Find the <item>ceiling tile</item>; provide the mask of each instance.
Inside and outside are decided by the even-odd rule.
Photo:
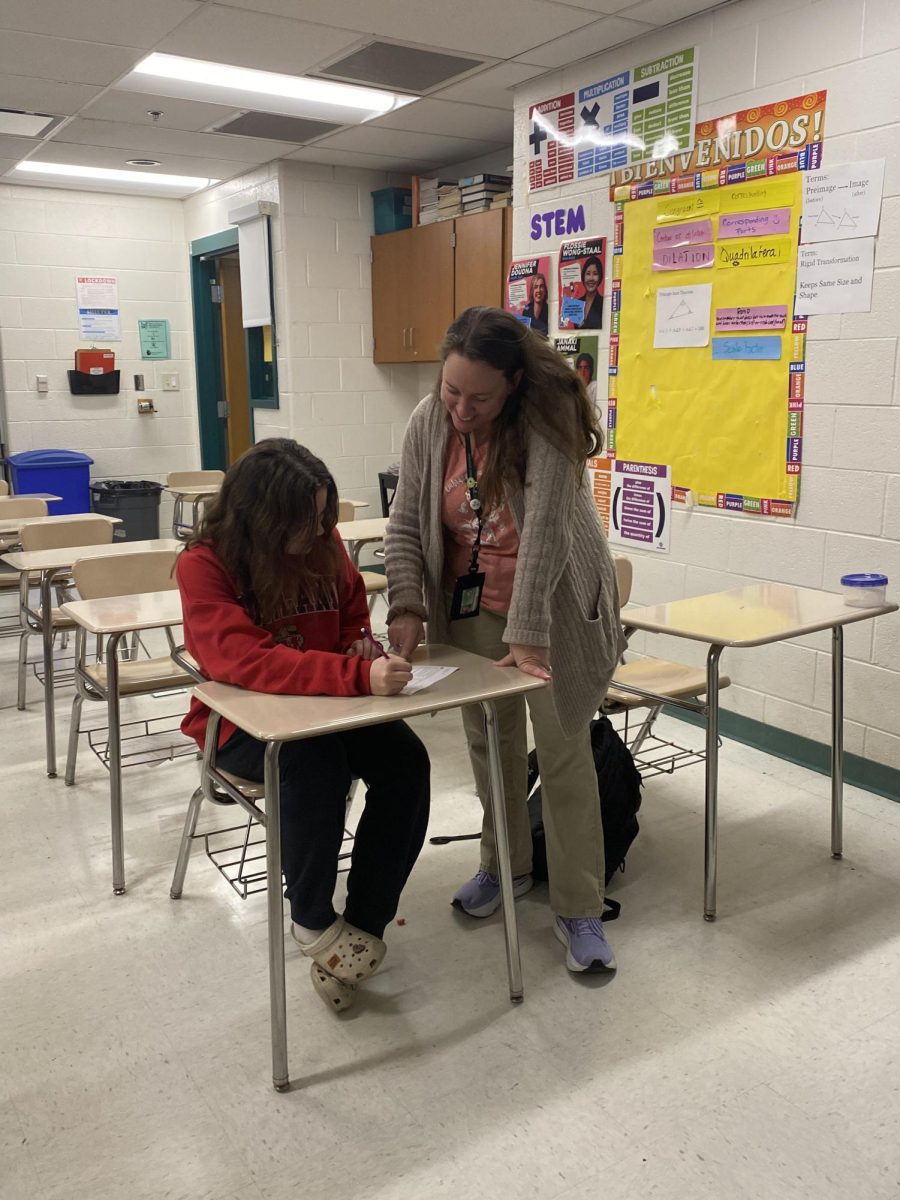
[[[154,157],[145,153],[139,145],[127,148],[109,147],[88,147],[72,143],[52,143],[46,143],[31,156],[32,161],[41,161],[115,168],[120,169],[140,169],[127,167],[126,159],[138,157]],[[166,154],[160,167],[146,170],[175,174],[212,177],[224,180],[251,170],[251,165],[244,161],[230,160],[224,157]],[[78,186],[77,180],[60,186]]]
[[[637,0],[551,0],[551,2],[561,4],[567,7],[581,8],[599,15],[606,15],[620,13],[634,4]]]
[[[88,105],[81,115],[85,118],[188,131],[200,131],[227,118],[238,110],[234,107],[115,89],[107,92]],[[147,113],[151,110],[163,110],[163,115],[158,122],[152,122]]]
[[[101,93],[103,88],[99,85],[64,83],[4,73],[0,77],[0,106],[27,111],[43,111],[59,115],[74,115],[82,106]]]
[[[92,0],[88,3],[74,3],[70,0],[4,0],[0,14],[0,28],[38,34],[51,30],[56,37],[118,45],[148,48],[201,7],[198,0],[154,0],[150,4],[143,0]]]
[[[639,21],[644,21],[657,26],[665,26],[687,17],[719,7],[730,0],[641,0],[627,11],[627,18]]]
[[[346,129],[323,140],[319,145],[374,154],[397,155],[407,158],[427,158],[442,162],[460,161],[466,158],[487,152],[500,144],[496,139],[480,140],[465,139],[424,133],[375,128],[370,125],[365,125]]]
[[[394,111],[369,123],[372,127],[414,131],[483,140],[495,139],[512,144],[513,126],[513,114],[504,110],[444,100],[428,98]]]
[[[514,103],[513,88],[531,78],[542,73],[542,68],[514,62],[507,62],[489,68],[460,82],[435,91],[429,98],[451,99],[476,104],[512,110]]]
[[[156,48],[161,52],[251,68],[300,75],[326,59],[357,44],[360,39],[358,34],[320,24],[251,12],[244,12],[232,7],[211,5],[202,10],[197,16],[162,41]],[[294,5],[294,12],[302,11],[306,15],[306,2]]]
[[[329,165],[368,169],[375,171],[393,171],[415,173],[429,169],[434,163],[430,160],[418,160],[389,155],[373,155],[331,148],[325,145],[299,149],[286,156],[286,161],[294,161],[320,163]]]
[[[0,157],[9,157],[19,161],[30,152],[42,144],[42,140],[38,138],[32,138],[9,136],[0,136]]]
[[[58,140],[88,146],[105,146],[134,149],[139,148],[141,156],[161,158],[166,154],[197,155],[257,163],[279,157],[293,148],[293,144],[213,133],[199,133],[163,128],[149,124],[137,125],[116,122],[76,119],[60,132]]]
[[[305,20],[435,49],[454,50],[475,55],[506,59],[540,43],[548,37],[569,32],[590,22],[591,14],[582,9],[551,3],[547,0],[515,0],[514,6],[482,0],[455,0],[451,10],[441,4],[422,5],[421,0],[394,0],[390,3],[374,3],[370,0],[341,0],[339,5],[332,0],[302,0],[302,13]],[[240,8],[289,16],[297,15],[298,0],[239,0]]]
[[[604,18],[573,34],[565,35],[521,55],[521,61],[548,69],[566,66],[654,30],[657,26],[616,16]]]
[[[52,80],[65,80],[76,83],[92,83],[106,85],[131,68],[143,53],[138,49],[131,49],[11,31],[0,36],[0,77],[10,73]]]

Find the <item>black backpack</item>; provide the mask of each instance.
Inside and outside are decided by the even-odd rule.
[[[591,741],[598,781],[605,848],[605,881],[607,885],[617,870],[624,870],[624,862],[628,849],[640,830],[636,813],[640,810],[642,780],[630,752],[607,717],[603,716],[591,722]],[[533,844],[532,873],[536,879],[547,880],[548,874],[538,762],[535,750],[528,755],[528,806]],[[609,920],[618,915],[618,905],[608,900],[609,911],[604,913],[604,919]]]

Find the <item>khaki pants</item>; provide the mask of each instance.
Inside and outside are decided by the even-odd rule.
[[[604,849],[597,780],[588,728],[570,739],[563,735],[552,700],[552,686],[527,694],[539,763],[551,906],[556,913],[565,917],[597,917],[602,915],[604,887]],[[527,754],[525,696],[495,701],[499,730],[500,752],[513,875],[531,872],[532,847],[527,805]],[[489,774],[483,714],[479,705],[471,705],[461,711],[478,794],[484,810],[480,863],[484,870],[497,874],[496,848],[489,801]],[[506,617],[482,609],[478,617],[450,622],[451,644],[496,661],[509,652],[502,640]]]

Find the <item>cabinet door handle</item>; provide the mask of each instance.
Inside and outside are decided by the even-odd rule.
[[[410,327],[410,340],[409,344],[411,349],[415,349],[415,327]]]
[[[410,331],[408,327],[404,327],[403,332],[403,348],[405,349],[409,347],[409,335]]]

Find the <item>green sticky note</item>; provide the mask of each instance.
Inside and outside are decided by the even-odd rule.
[[[171,348],[169,322],[167,319],[148,319],[138,321],[138,325],[141,353],[141,359],[171,359]]]

